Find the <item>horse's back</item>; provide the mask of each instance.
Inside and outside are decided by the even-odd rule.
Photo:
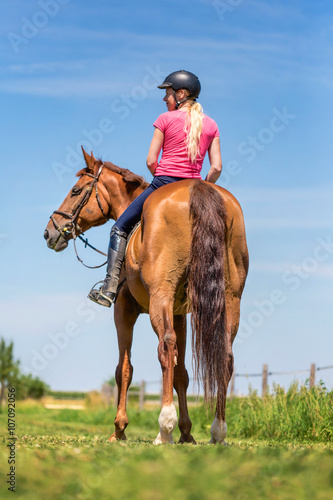
[[[137,231],[130,242],[126,259],[126,272],[130,290],[140,304],[148,310],[149,306],[149,294],[160,287],[162,282],[166,292],[175,295],[175,307],[181,310],[181,304],[185,302],[185,294],[186,273],[191,245],[190,201],[192,188],[196,183],[201,182],[217,190],[221,196],[221,202],[225,207],[227,215],[226,231],[231,233],[240,249],[233,249],[241,255],[234,257],[231,249],[231,256],[239,262],[247,252],[245,233],[242,211],[238,202],[232,194],[223,188],[214,184],[196,180],[190,179],[169,184],[158,189],[148,197],[144,205],[141,222],[141,230]],[[209,196],[206,201],[209,205]]]
[[[191,190],[194,185],[200,182],[210,188],[215,189],[220,195],[227,212],[228,220],[236,218],[243,221],[243,215],[241,207],[237,199],[226,189],[218,185],[198,179],[184,179],[184,180],[168,184],[156,190],[146,201],[143,210],[143,215],[149,215],[150,211],[154,209],[157,205],[164,207],[167,213],[171,210],[170,215],[173,215],[175,210],[177,211],[184,211],[184,206],[188,207],[189,205]],[[207,203],[209,203],[209,198],[207,198]]]
[[[161,233],[167,229],[168,233],[177,233],[172,236],[187,240],[190,246],[190,234],[191,230],[190,215],[190,201],[192,188],[199,182],[204,184],[207,188],[207,195],[201,210],[204,210],[210,203],[210,196],[209,191],[212,187],[220,194],[221,200],[226,212],[226,229],[228,236],[237,239],[237,249],[244,253],[247,253],[244,219],[242,210],[238,201],[229,191],[222,187],[212,183],[195,179],[189,179],[169,184],[155,191],[145,202],[142,219],[143,223],[144,231]]]

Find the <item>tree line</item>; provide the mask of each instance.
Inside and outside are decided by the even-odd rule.
[[[2,404],[6,398],[6,389],[9,387],[15,387],[16,399],[24,399],[30,397],[30,398],[39,399],[44,396],[49,389],[48,385],[37,377],[33,377],[32,374],[23,374],[20,369],[20,361],[14,359],[13,348],[13,341],[6,345],[4,338],[1,338],[0,343],[0,382],[1,386],[0,393],[0,409],[1,411]]]

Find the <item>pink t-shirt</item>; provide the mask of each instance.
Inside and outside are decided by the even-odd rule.
[[[195,178],[202,179],[200,174],[205,155],[214,137],[219,137],[219,131],[217,125],[214,120],[205,115],[203,117],[203,123],[202,132],[200,140],[200,155],[194,164],[188,157],[185,140],[186,139],[185,122],[188,113],[180,110],[173,111],[164,113],[159,116],[153,125],[164,133],[164,140],[162,148],[162,157],[155,171],[155,176],[169,176],[185,178]]]

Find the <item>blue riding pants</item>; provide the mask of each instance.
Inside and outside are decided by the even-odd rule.
[[[142,212],[143,205],[148,196],[154,192],[155,190],[164,185],[181,180],[183,180],[183,178],[164,176],[156,176],[153,180],[149,187],[144,191],[134,200],[117,220],[114,225],[120,230],[124,232],[128,235],[136,224],[140,221]]]

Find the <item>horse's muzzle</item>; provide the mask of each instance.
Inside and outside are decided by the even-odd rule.
[[[47,243],[47,246],[51,249],[56,250],[54,251],[59,252],[65,249],[68,245],[68,240],[66,236],[55,229],[46,228],[44,233],[44,237]],[[69,235],[70,237],[70,232]]]

